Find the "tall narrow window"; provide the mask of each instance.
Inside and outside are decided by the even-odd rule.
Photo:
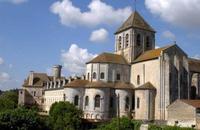
[[[132,110],[136,109],[135,108],[135,98],[133,94],[132,99]]]
[[[93,79],[96,79],[96,72],[94,72],[93,75]]]
[[[126,97],[125,100],[125,110],[128,110],[129,108],[129,104],[130,106],[129,101],[129,97]]]
[[[121,76],[120,78],[120,74],[117,74],[117,80],[120,80]]]
[[[88,73],[87,77],[88,81],[90,77],[90,73]]]
[[[140,100],[138,96],[137,101],[137,108],[140,108]]]
[[[139,34],[138,33],[136,39],[136,43],[139,47],[141,44],[141,35]]]
[[[98,108],[100,107],[100,95],[96,95],[95,98],[95,102],[94,106]]]
[[[120,35],[119,37],[118,42],[119,47],[117,48],[121,49],[122,47],[122,42],[121,44],[122,39]]]
[[[74,105],[77,106],[79,105],[79,96],[77,94],[74,99]]]
[[[114,101],[113,97],[110,97],[110,108],[113,108],[114,104]]]
[[[105,76],[103,72],[101,72],[100,77],[102,79],[104,79]]]
[[[66,96],[67,95],[63,94],[63,100],[66,101]]]
[[[140,85],[140,75],[137,75],[137,85]]]
[[[129,45],[129,34],[126,34],[126,47],[130,46]]]
[[[34,96],[36,96],[36,91],[34,91]]]
[[[87,95],[85,98],[85,106],[88,106],[89,102],[89,97]]]
[[[149,48],[150,46],[150,40],[148,35],[146,38],[146,48]]]

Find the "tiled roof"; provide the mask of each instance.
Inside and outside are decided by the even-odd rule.
[[[189,66],[189,70],[192,72],[200,72],[200,60],[191,58],[188,59]]]
[[[133,63],[137,63],[138,62],[150,60],[158,58],[161,54],[162,51],[171,47],[175,45],[170,45],[168,46],[167,46],[160,48],[152,50],[147,51],[140,55],[137,59],[133,61]]]
[[[77,79],[65,85],[64,87],[78,87],[93,88],[109,88],[124,89],[134,89],[134,86],[132,84],[123,82],[110,82],[96,81],[90,82],[87,80],[83,80]]]
[[[156,88],[149,82],[146,83],[134,89],[137,90],[156,90]]]
[[[128,64],[125,58],[121,55],[109,53],[103,53],[99,55],[90,61],[86,63],[88,64],[89,63],[107,63],[122,64]]]
[[[136,28],[142,29],[154,32],[156,31],[143,19],[143,17],[136,11],[132,13],[128,18],[116,32],[115,34],[119,33],[123,31],[133,27]]]
[[[181,101],[196,108],[200,108],[200,100],[179,100]]]

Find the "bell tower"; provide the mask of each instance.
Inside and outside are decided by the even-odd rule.
[[[150,50],[155,49],[155,31],[143,18],[137,11],[134,11],[122,25],[115,33],[115,54],[118,54],[123,55],[128,62],[131,63],[140,55],[146,51]]]

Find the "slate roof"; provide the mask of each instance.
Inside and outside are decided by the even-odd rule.
[[[99,55],[90,61],[85,64],[92,63],[106,63],[121,64],[128,64],[128,63],[125,58],[121,55],[109,53],[103,53]]]
[[[192,58],[189,58],[188,60],[189,66],[189,70],[192,72],[199,72],[200,74],[200,60]]]
[[[116,34],[121,32],[130,28],[137,28],[146,30],[154,32],[156,31],[143,19],[143,17],[136,11],[132,13],[128,18],[122,25],[115,33]]]
[[[158,58],[161,54],[161,52],[175,45],[170,45],[160,48],[147,51],[142,54],[135,60],[132,62],[135,63],[145,61],[154,59]]]
[[[134,89],[134,86],[130,83],[120,82],[122,81],[116,82],[111,82],[95,81],[91,82],[87,80],[85,80],[77,79],[65,85],[64,87],[77,87],[92,88],[109,88],[124,89]]]
[[[134,89],[137,90],[156,90],[156,88],[149,82],[146,83]]]

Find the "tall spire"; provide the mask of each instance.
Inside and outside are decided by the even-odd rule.
[[[137,0],[134,0],[134,9],[136,12],[137,8]]]

